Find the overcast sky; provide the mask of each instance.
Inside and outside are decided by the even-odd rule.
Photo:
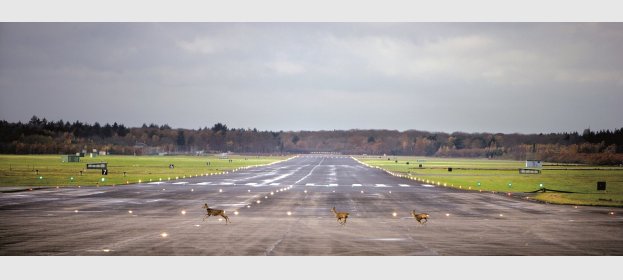
[[[442,131],[525,133],[574,131],[622,128],[623,121],[623,24],[611,23],[236,23],[0,23],[0,119],[11,121],[28,121],[33,114],[51,120],[122,123],[128,126],[139,126],[145,123],[168,124],[175,128],[199,128],[221,122],[235,128],[256,128],[262,130],[285,130],[382,129]]]

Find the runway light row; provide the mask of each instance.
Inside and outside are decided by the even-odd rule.
[[[294,156],[283,160],[266,164],[254,165],[242,167],[237,168],[230,171],[211,173],[202,173],[201,176],[209,176],[214,175],[229,174],[229,172],[234,172],[238,171],[242,169],[247,169],[255,167],[267,166],[287,161],[297,157],[299,156]],[[188,176],[189,178],[193,178],[193,175],[183,175],[182,178],[186,178]],[[140,179],[137,181],[139,184],[143,182],[143,181],[144,180]],[[130,180],[126,180],[126,184],[130,184]],[[179,178],[181,177],[177,176],[175,178],[176,180],[181,179]],[[106,178],[102,178],[101,181],[104,182]],[[154,181],[150,177],[149,182],[150,182]],[[195,174],[195,177],[199,177],[199,174]],[[161,177],[157,179],[161,181],[163,180]],[[167,177],[167,180],[171,180],[171,177]],[[29,191],[33,191],[32,187],[31,189],[30,187]],[[99,184],[95,187],[100,187]],[[112,187],[115,187],[115,184],[113,184]],[[76,187],[81,188],[81,185]],[[58,186],[55,188],[59,188]]]
[[[429,184],[440,186],[443,184],[444,188],[448,186],[448,183],[438,181],[436,182],[432,180],[420,178],[412,176],[401,174],[395,173],[385,169],[377,166],[373,166],[360,161],[354,157],[350,157],[352,158],[359,163],[368,167],[373,168],[380,169],[393,176],[397,177],[404,178]],[[468,191],[469,190],[473,190],[471,186],[467,186]],[[459,185],[458,189],[463,189],[463,185]],[[450,183],[450,187],[454,187],[454,185]],[[482,189],[478,189],[479,192],[482,192]],[[494,191],[492,191],[492,193],[497,193]]]
[[[282,192],[288,190],[292,188],[292,185],[288,186],[290,187],[282,188],[280,189],[275,191],[271,191],[270,195],[274,195],[276,191],[277,192],[282,191]],[[258,200],[255,201],[256,204],[261,204],[262,201],[258,199]],[[234,215],[238,215],[241,214],[237,211],[234,211]],[[247,207],[245,208],[251,208],[251,205],[249,204],[245,206]],[[267,199],[268,199],[268,195],[265,195],[264,198]],[[249,192],[251,192],[250,188],[248,191]],[[290,214],[287,215],[291,215],[291,213],[289,210]]]
[[[247,169],[251,168],[256,167],[266,166],[283,162],[289,160],[299,156],[295,156],[287,159],[271,163],[261,165],[254,165],[242,167],[237,168],[230,171],[219,172],[213,173],[206,173],[196,174],[194,175],[195,177],[216,175],[229,174],[229,172],[234,172],[238,171],[242,169]],[[193,178],[193,175],[182,175],[181,179],[189,178]],[[139,184],[143,182],[143,179],[140,179],[137,181]],[[131,184],[130,180],[126,180],[126,184]],[[176,176],[175,179],[176,180],[180,179],[180,176]],[[171,180],[173,178],[171,177],[167,177],[167,180]],[[150,177],[149,182],[150,182],[154,181]],[[157,179],[161,181],[163,180],[161,177]],[[106,178],[102,178],[102,182],[104,182]],[[30,192],[34,189],[29,189]],[[82,186],[78,186],[79,189]],[[114,183],[112,186],[115,187]]]

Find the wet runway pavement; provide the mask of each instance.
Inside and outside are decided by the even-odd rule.
[[[481,256],[486,255],[623,255],[623,213],[617,208],[567,206],[536,203],[497,194],[470,192],[424,185],[414,181],[392,176],[378,169],[366,167],[348,156],[302,155],[277,164],[240,170],[226,174],[169,181],[112,187],[53,188],[31,191],[0,193],[0,255],[124,255],[128,256],[165,255],[253,256],[262,255],[300,256],[453,255]],[[202,221],[205,211],[201,207],[205,202],[212,208],[225,209],[232,223],[227,225],[216,216]],[[330,210],[333,206],[350,214],[346,226],[339,225]],[[420,225],[408,214],[412,210],[430,213],[428,224]]]

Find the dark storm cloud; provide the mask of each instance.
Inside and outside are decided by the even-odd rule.
[[[26,121],[34,114],[53,120],[119,122],[134,126],[152,122],[187,128],[210,126],[216,122],[226,122],[227,126],[276,130],[307,130],[360,128],[417,129],[436,131],[546,132],[620,127],[623,114],[619,108],[623,101],[623,25],[614,23],[599,24],[547,23],[461,23],[451,24],[429,23],[231,23],[1,23],[0,31],[0,119]]]

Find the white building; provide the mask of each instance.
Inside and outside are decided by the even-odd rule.
[[[528,168],[542,168],[542,161],[538,160],[526,160],[525,167]]]

